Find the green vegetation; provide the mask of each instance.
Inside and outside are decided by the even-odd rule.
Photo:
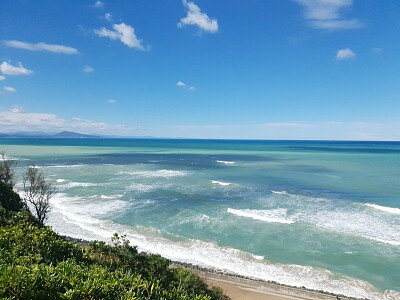
[[[111,245],[99,241],[81,244],[68,241],[54,232],[51,228],[46,226],[30,213],[24,201],[13,191],[10,182],[0,181],[0,299],[129,299],[214,300],[225,300],[229,299],[220,289],[208,287],[201,278],[190,271],[183,268],[171,268],[170,261],[160,256],[138,252],[136,248],[131,246],[124,236],[114,235]]]

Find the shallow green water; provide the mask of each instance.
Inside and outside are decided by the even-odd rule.
[[[49,223],[61,233],[88,239],[94,238],[108,240],[115,231],[125,234],[141,249],[159,253],[170,258],[223,269],[252,277],[372,299],[399,299],[400,279],[400,143],[244,141],[168,140],[130,140],[126,139],[88,140],[6,140],[0,141],[0,148],[18,159],[18,172],[22,173],[26,166],[32,164],[39,166],[57,188],[58,194],[52,200],[52,213]]]

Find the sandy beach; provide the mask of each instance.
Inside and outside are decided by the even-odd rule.
[[[233,300],[281,300],[294,299],[315,300],[317,299],[346,300],[355,299],[343,296],[332,295],[300,288],[286,286],[275,283],[264,282],[232,276],[231,275],[219,274],[202,270],[193,270],[199,275],[211,286],[219,287]]]

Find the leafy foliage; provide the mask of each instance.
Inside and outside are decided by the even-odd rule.
[[[0,181],[0,205],[5,209],[10,212],[17,212],[23,209],[24,208],[24,204],[21,199],[19,195],[14,192],[13,191],[10,185]]]
[[[0,299],[143,299],[166,300],[225,300],[230,299],[219,289],[210,289],[197,275],[183,268],[171,268],[170,261],[159,256],[138,252],[136,247],[131,247],[125,236],[114,235],[112,239],[112,245],[97,241],[83,244],[67,241],[62,237],[58,235],[49,227],[42,226],[29,212],[18,195],[14,193],[9,185],[0,183]]]

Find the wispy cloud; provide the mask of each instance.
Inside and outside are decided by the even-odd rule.
[[[205,13],[201,12],[200,7],[193,2],[187,0],[183,0],[183,4],[187,11],[187,16],[181,19],[177,26],[181,28],[187,25],[191,25],[196,26],[201,30],[207,32],[213,33],[218,32],[218,23],[216,18],[212,19]]]
[[[138,39],[135,33],[135,29],[131,26],[124,23],[119,24],[115,24],[112,26],[114,30],[110,30],[103,27],[99,29],[94,30],[95,34],[100,37],[104,37],[108,38],[112,40],[118,40],[127,46],[131,48],[135,48],[141,50],[145,50],[144,46],[142,45],[142,41]]]
[[[347,29],[353,29],[361,27],[362,23],[356,19],[345,19],[340,15],[340,11],[345,8],[348,8],[352,6],[352,0],[293,0],[296,2],[304,6],[305,8],[305,13],[304,15],[307,20],[309,20],[310,24],[313,28],[320,29],[332,30]]]
[[[83,67],[82,71],[87,73],[91,73],[94,72],[94,68],[86,65],[86,66]]]
[[[105,13],[104,17],[107,21],[112,22],[113,21],[113,17],[112,17],[111,13]]]
[[[338,60],[353,59],[357,56],[356,55],[351,49],[347,48],[345,49],[341,49],[337,51],[336,58]]]
[[[383,49],[381,48],[375,47],[371,49],[372,53],[378,55],[382,54],[383,53]]]
[[[8,86],[6,86],[2,89],[7,92],[13,93],[17,91],[14,87]]]
[[[192,86],[187,85],[187,84],[182,81],[178,81],[176,84],[177,87],[181,88],[190,89],[188,90],[193,90],[196,89]]]
[[[5,61],[3,61],[0,65],[0,72],[7,75],[29,75],[33,73],[33,71],[26,68],[20,63],[19,62],[17,66],[14,66]]]
[[[96,8],[101,9],[104,7],[104,2],[100,1],[96,1],[94,5],[92,5]]]
[[[77,49],[68,46],[55,44],[49,44],[41,42],[37,43],[30,43],[21,41],[13,40],[7,40],[2,42],[7,46],[9,47],[27,50],[34,51],[45,51],[49,52],[73,55],[79,53]]]
[[[49,132],[62,131],[74,131],[91,134],[112,134],[127,135],[132,134],[134,130],[124,125],[114,124],[110,124],[102,122],[95,122],[79,118],[65,119],[61,118],[54,114],[48,113],[37,113],[23,112],[22,107],[13,107],[6,111],[0,111],[0,127],[2,132],[29,131],[45,131]]]
[[[117,103],[117,100],[113,99],[108,99],[110,100],[105,101],[110,104],[114,104]]]
[[[0,74],[0,81],[5,80],[5,76],[1,76]]]

